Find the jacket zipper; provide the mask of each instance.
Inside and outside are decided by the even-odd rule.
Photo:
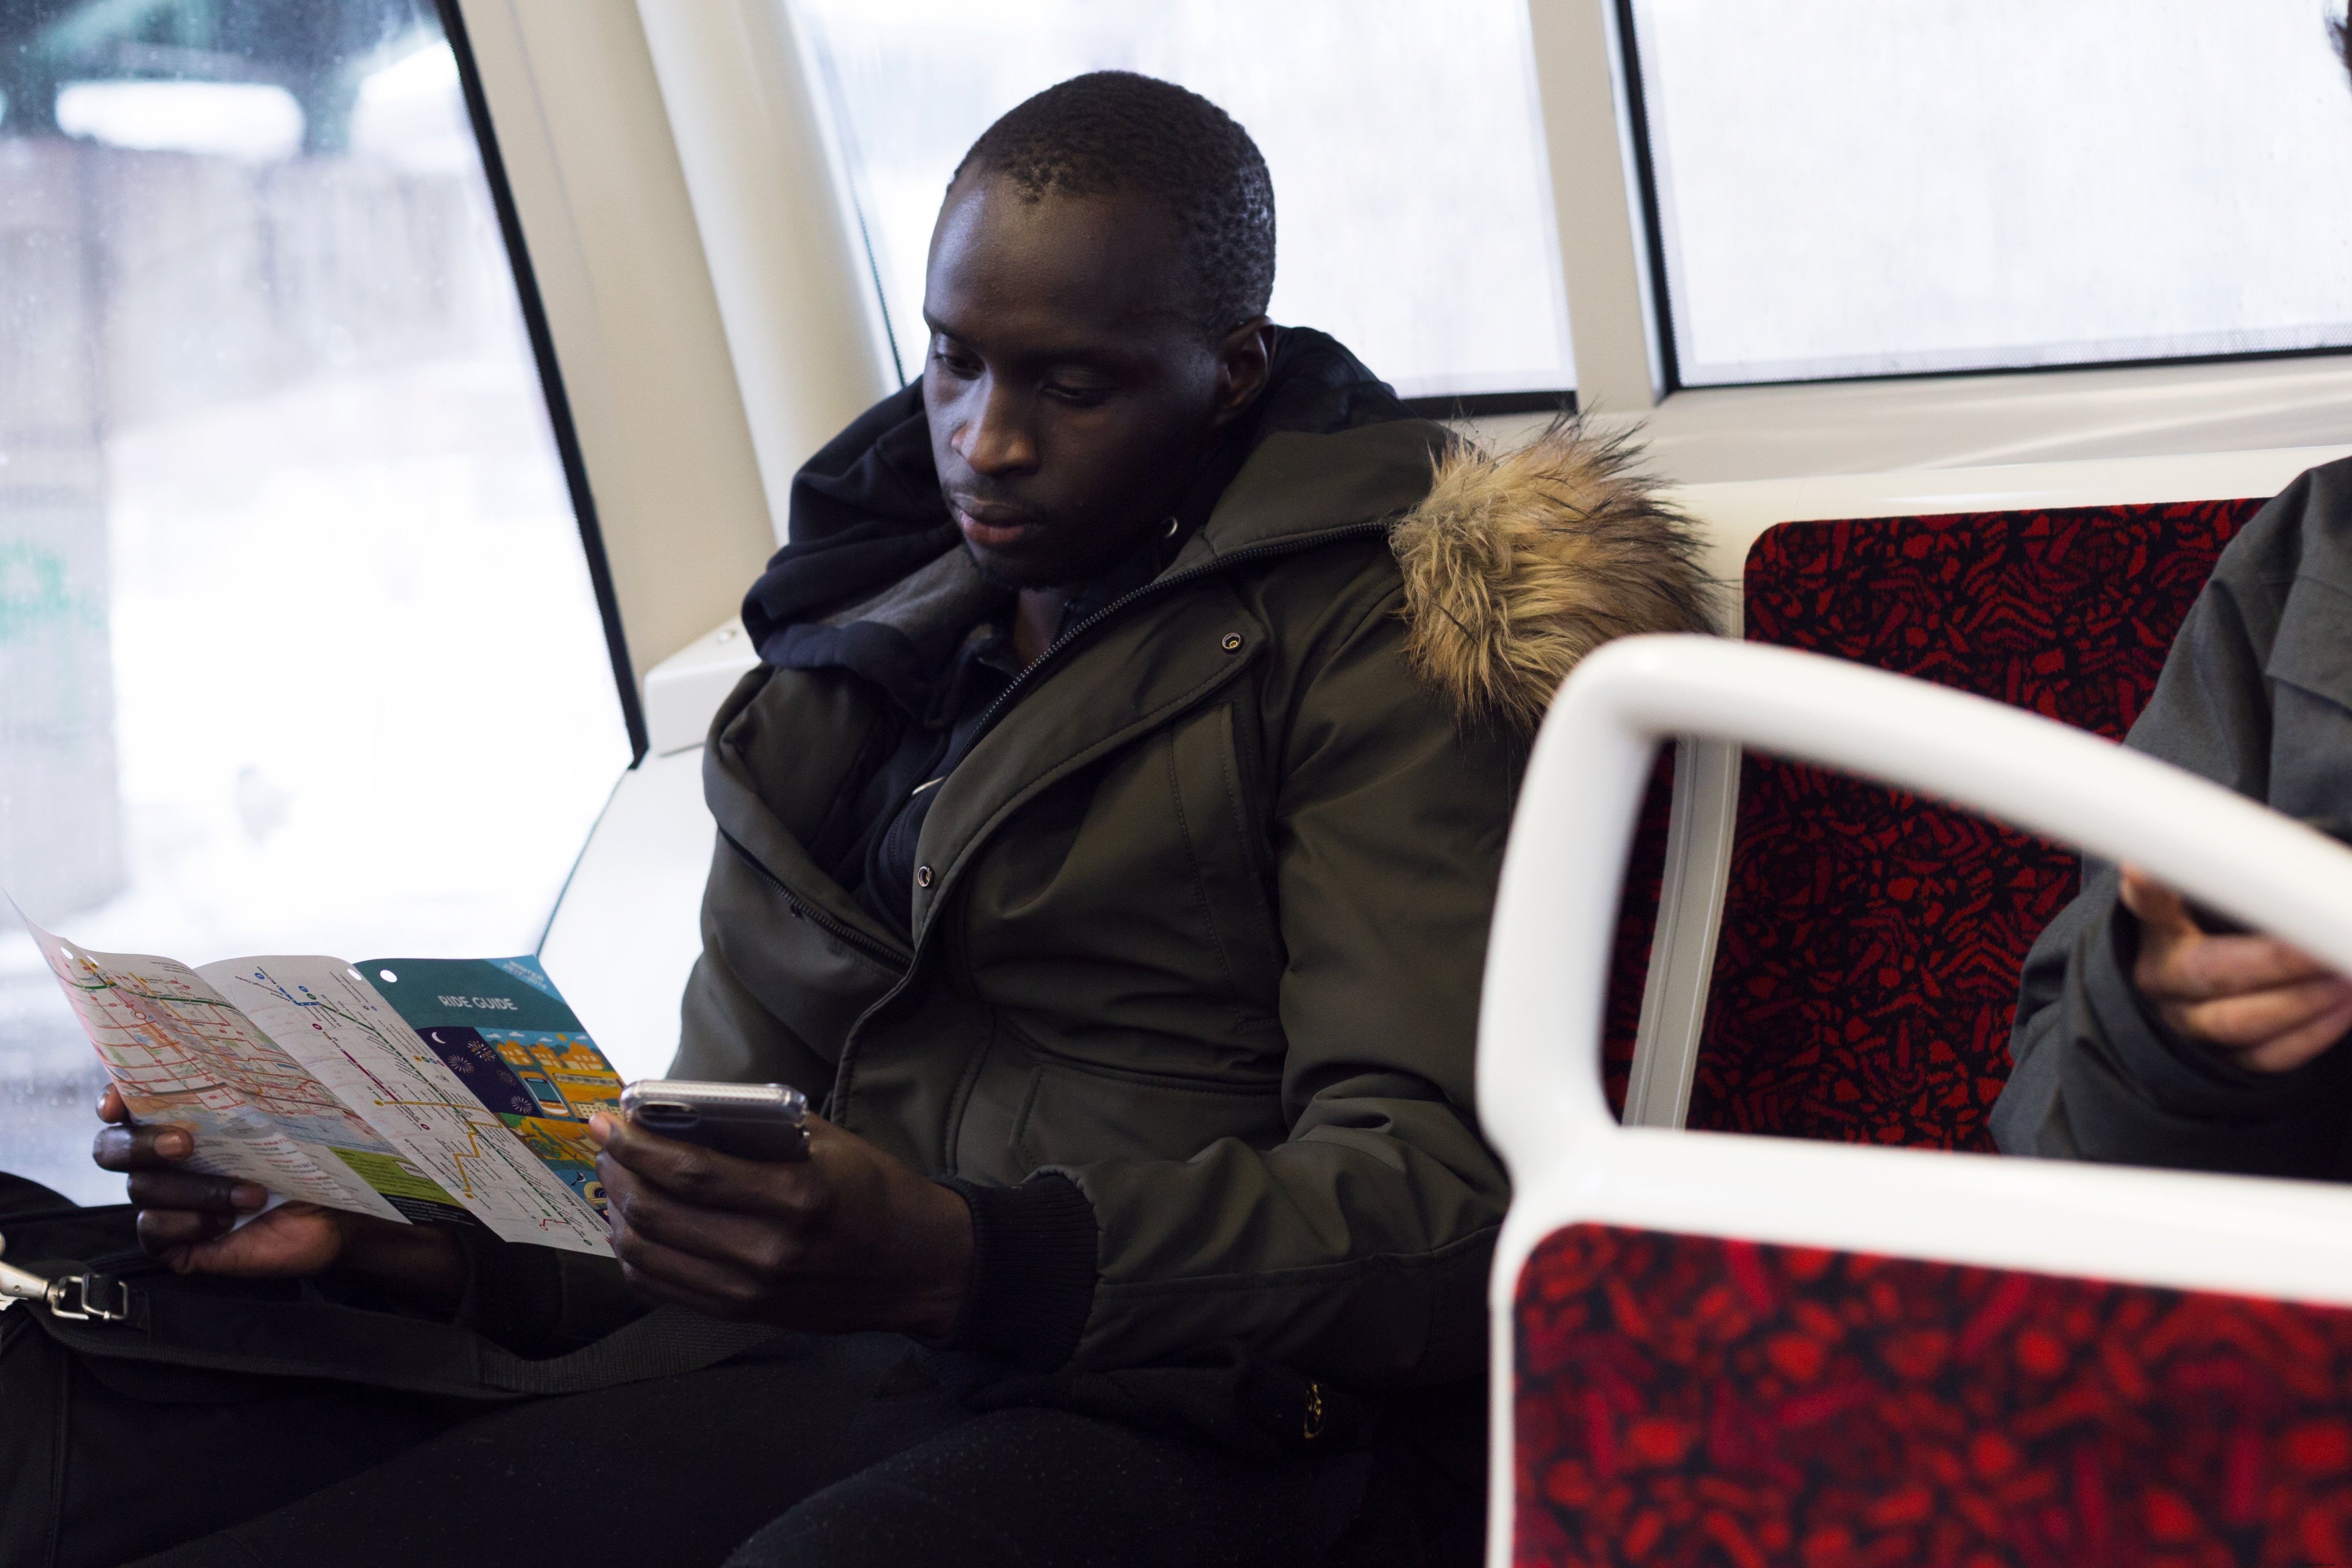
[[[719,830],[722,838],[754,872],[785,900],[793,915],[814,924],[832,937],[885,968],[903,974],[911,970],[911,959],[894,952],[805,901],[742,844],[722,827]]]
[[[1257,560],[1297,552],[1354,537],[1389,533],[1391,525],[1386,520],[1342,527],[1298,540],[1259,545],[1227,554],[1173,576],[1157,579],[1128,592],[1063,632],[1028,665],[1013,677],[983,713],[981,721],[959,752],[937,771],[942,779],[989,733],[1005,708],[1029,680],[1055,658],[1094,628],[1142,599],[1181,587]]]
[[[1384,520],[1342,527],[1302,539],[1256,546],[1227,554],[1172,577],[1160,578],[1128,592],[1062,633],[1033,662],[1017,673],[990,705],[966,744],[940,766],[937,779],[943,780],[992,728],[1013,696],[1050,661],[1106,620],[1143,599],[1216,575],[1231,568],[1262,559],[1288,554],[1343,540],[1389,532],[1391,524]],[[784,899],[794,916],[811,921],[841,942],[898,974],[898,979],[852,1023],[837,1068],[839,1074],[850,1073],[852,1048],[868,1021],[890,1005],[913,977],[915,961],[885,948],[807,903],[723,826],[719,836],[750,868]],[[834,1093],[826,1098],[828,1113],[834,1111],[845,1082],[837,1075]]]

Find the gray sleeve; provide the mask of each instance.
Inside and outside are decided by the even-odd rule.
[[[2174,1036],[2147,1013],[2127,978],[2137,952],[2137,923],[2119,906],[2115,868],[2086,860],[2083,892],[2041,935],[2025,963],[2011,1038],[2012,1073],[1990,1121],[2003,1152],[2171,1166],[2315,1175],[2332,1171],[2341,1157],[2336,1133],[2352,1053],[2334,1052],[2294,1074],[2250,1074]],[[2305,476],[2253,520],[2223,556],[2174,642],[2154,695],[2126,743],[2303,818],[2338,813],[2352,784],[2352,716],[2325,674],[2312,674],[2315,649],[2352,648],[2352,601],[2329,585],[2346,552],[2346,476],[2330,468]]]
[[[2128,978],[2137,950],[2137,924],[2114,900],[2111,872],[2105,916],[2082,923],[2068,956],[2067,981],[2043,1056],[2055,1078],[2060,1129],[2073,1142],[2072,1152],[2102,1162],[2321,1179],[2337,1174],[2343,1164],[2345,1091],[2352,1077],[2352,1053],[2331,1051],[2294,1072],[2270,1074],[2248,1071],[2173,1033],[2144,1005]]]

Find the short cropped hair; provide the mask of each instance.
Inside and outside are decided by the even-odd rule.
[[[1128,71],[1100,71],[1066,79],[1015,106],[983,132],[959,164],[950,184],[969,172],[1009,180],[1030,203],[1055,192],[1072,196],[1136,195],[1163,202],[1179,226],[1192,288],[1187,314],[1213,340],[1265,313],[1270,298],[1276,258],[1273,185],[1265,161],[1246,132],[1214,103],[1177,85]]]

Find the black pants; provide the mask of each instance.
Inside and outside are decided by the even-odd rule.
[[[496,1407],[340,1384],[215,1373],[74,1356],[17,1310],[0,1314],[0,1568],[91,1568],[136,1561],[150,1568],[509,1563],[555,1552],[574,1568],[605,1564],[963,1568],[1345,1563],[1416,1567],[1469,1561],[1460,1530],[1430,1531],[1384,1487],[1364,1506],[1373,1458],[1362,1453],[1295,1461],[1243,1458],[1200,1442],[1060,1411],[1025,1408],[974,1414],[940,1390],[908,1341],[880,1334],[782,1341],[778,1349],[698,1373]],[[127,1209],[76,1209],[47,1190],[0,1173],[0,1226],[16,1257],[94,1256],[121,1248],[129,1236]]]

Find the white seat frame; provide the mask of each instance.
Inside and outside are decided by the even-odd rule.
[[[2352,973],[2352,849],[2192,773],[2020,710],[1882,671],[1791,650],[1694,637],[1645,637],[1605,646],[1568,679],[1536,742],[1502,871],[1483,991],[1476,1091],[1483,1125],[1512,1173],[1515,1197],[1498,1240],[1489,1294],[1493,1344],[1489,1563],[1503,1568],[1512,1560],[1515,1290],[1529,1252],[1562,1226],[1594,1223],[2352,1306],[2352,1189],[2328,1184],[2151,1171],[1618,1124],[1601,1090],[1601,1029],[1620,886],[1655,746],[1680,735],[1816,763],[1923,793],[2114,860],[2135,861],[2165,881]]]

